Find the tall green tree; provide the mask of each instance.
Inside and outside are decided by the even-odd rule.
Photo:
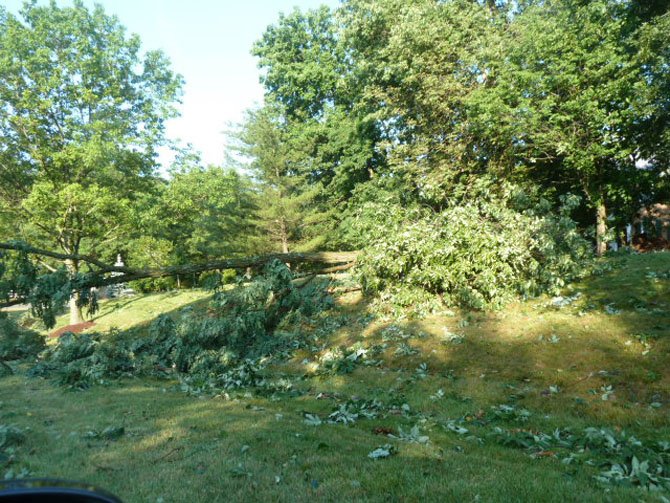
[[[470,101],[477,130],[491,142],[503,145],[513,174],[584,195],[595,225],[596,251],[599,255],[605,252],[609,218],[613,213],[607,205],[634,207],[648,173],[637,168],[636,163],[651,155],[659,143],[650,139],[659,137],[650,120],[658,103],[650,91],[653,79],[639,56],[641,20],[637,18],[631,26],[631,2],[553,0],[531,4],[513,20],[506,32],[504,52],[494,65],[494,78],[491,88],[481,89]]]
[[[244,124],[234,135],[236,150],[245,158],[245,166],[255,181],[259,191],[258,222],[263,230],[268,251],[279,251],[285,253],[310,247],[309,239],[310,235],[307,226],[316,224],[325,217],[315,210],[317,197],[323,188],[320,184],[309,183],[305,174],[298,168],[304,154],[296,146],[287,128],[282,124],[282,116],[274,107],[266,106],[256,111],[249,111]]]
[[[161,266],[203,262],[246,255],[256,251],[257,241],[255,226],[256,197],[250,180],[233,170],[212,166],[204,168],[196,164],[177,171],[173,171],[170,179],[163,187],[155,200],[151,201],[140,215],[140,225],[143,230],[142,235],[129,250],[130,258],[135,260],[134,266]],[[142,255],[146,258],[155,249],[169,250],[161,261],[141,260]]]
[[[442,2],[434,0],[382,0],[350,0],[344,4],[342,15],[346,43],[354,60],[357,80],[363,87],[362,99],[382,132],[380,147],[386,156],[392,176],[403,180],[403,189],[415,199],[439,208],[450,195],[453,187],[465,175],[486,171],[492,157],[478,134],[472,130],[467,100],[475,90],[489,86],[491,59],[498,56],[504,16],[488,2],[461,0]]]
[[[666,163],[668,147],[668,46],[663,36],[668,25],[667,2],[552,0],[501,1],[475,0],[347,0],[334,14],[325,9],[281,17],[276,25],[269,28],[254,48],[262,70],[267,104],[273,107],[273,125],[292,163],[293,191],[319,184],[322,192],[309,204],[316,213],[319,204],[343,214],[380,190],[401,193],[404,201],[439,208],[473,197],[475,181],[483,176],[512,179],[517,183],[540,186],[558,208],[561,195],[581,193],[589,225],[595,228],[596,252],[602,254],[608,237],[608,221],[628,219],[640,203],[659,195],[664,183],[658,172]],[[645,162],[651,169],[638,169]]]
[[[300,206],[303,217],[299,232],[300,249],[338,247],[337,232],[338,214],[356,186],[373,178],[384,158],[375,148],[378,135],[377,124],[360,105],[360,88],[354,78],[351,63],[341,39],[341,26],[331,10],[323,8],[302,13],[297,10],[280,18],[276,24],[268,28],[253,48],[253,54],[257,56],[262,73],[261,81],[265,88],[265,109],[249,115],[243,134],[247,154],[252,157],[255,175],[275,203],[271,213],[288,215]],[[283,153],[275,162],[269,158],[278,147]],[[280,231],[277,236],[293,234],[295,241],[297,229],[293,226],[294,230]],[[283,219],[273,218],[281,228]]]
[[[667,2],[658,1],[654,2],[633,2],[631,27],[635,32],[635,36],[638,41],[637,50],[637,57],[648,84],[638,91],[645,92],[646,112],[635,122],[635,132],[642,158],[650,162],[653,168],[651,193],[656,201],[670,201],[670,46],[667,42],[667,35],[670,31],[670,6]]]
[[[48,6],[38,6],[35,1],[25,3],[18,18],[0,9],[0,193],[2,212],[19,228],[14,238],[29,237],[38,239],[40,245],[75,255],[86,252],[99,253],[102,242],[113,248],[122,236],[122,225],[110,225],[110,221],[120,222],[119,217],[145,183],[149,183],[156,170],[156,148],[164,142],[164,121],[176,113],[172,105],[179,98],[181,79],[171,71],[166,57],[158,51],[141,52],[139,37],[129,36],[116,18],[107,15],[99,5],[90,12],[79,0],[71,7],[60,8],[53,0]],[[81,322],[81,312],[73,297],[70,322]],[[64,264],[72,276],[78,272],[80,264],[75,260]]]

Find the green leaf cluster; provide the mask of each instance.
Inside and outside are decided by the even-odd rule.
[[[32,330],[21,327],[13,320],[7,317],[5,313],[0,313],[0,362],[5,361],[17,360],[27,358],[34,357],[45,348],[45,341],[43,336]]]
[[[408,307],[426,300],[426,293],[440,295],[444,304],[480,309],[500,307],[518,296],[531,297],[546,292],[554,292],[571,280],[585,273],[585,261],[589,254],[589,244],[579,235],[575,223],[566,214],[572,201],[568,200],[563,213],[553,214],[547,202],[540,199],[534,200],[517,187],[509,185],[501,191],[486,183],[481,183],[468,189],[476,193],[439,211],[423,207],[406,208],[396,205],[370,203],[366,211],[376,216],[370,241],[359,260],[358,273],[365,289],[374,292],[385,292],[394,300]]]

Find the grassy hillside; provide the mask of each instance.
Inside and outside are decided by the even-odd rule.
[[[103,486],[128,501],[654,501],[670,498],[670,493],[644,491],[655,476],[639,466],[631,478],[629,465],[618,478],[611,466],[631,447],[649,457],[638,462],[670,461],[670,437],[670,253],[612,257],[602,264],[603,273],[566,290],[562,298],[544,298],[516,304],[494,313],[455,312],[420,320],[391,320],[377,314],[356,292],[342,297],[328,319],[331,331],[303,325],[313,343],[284,362],[260,370],[274,385],[208,396],[188,396],[169,381],[134,379],[75,393],[20,374],[0,379],[0,424],[14,424],[26,432],[9,468],[29,470],[34,476],[52,476],[86,481]],[[174,296],[172,307],[151,297],[101,312],[99,327],[117,325],[135,318],[139,321],[189,302]],[[129,315],[132,306],[145,315]]]

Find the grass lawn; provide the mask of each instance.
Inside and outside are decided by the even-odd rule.
[[[318,350],[300,349],[289,361],[264,369],[269,378],[282,378],[291,384],[289,391],[271,394],[251,389],[218,396],[188,397],[169,381],[131,379],[82,391],[69,391],[44,380],[27,377],[22,373],[0,379],[0,424],[13,424],[25,430],[26,440],[16,451],[15,469],[26,468],[34,475],[83,480],[106,488],[129,502],[192,501],[668,501],[670,493],[655,493],[596,481],[602,459],[596,451],[514,444],[514,439],[552,434],[559,427],[580,436],[586,427],[608,428],[617,436],[627,432],[647,444],[670,440],[670,253],[612,257],[605,264],[611,270],[566,290],[563,300],[544,298],[515,304],[495,313],[460,313],[417,320],[396,321],[370,316],[368,304],[355,293],[343,295],[331,318],[339,327]],[[98,328],[140,323],[160,313],[202,300],[205,294],[197,291],[192,298],[148,295],[129,304],[105,305],[98,319]],[[368,350],[368,357],[354,360],[348,373],[316,373],[316,363],[330,349],[353,346]],[[397,453],[382,459],[371,459],[368,454],[389,443]],[[115,440],[100,434],[105,428],[124,426],[124,433]],[[366,400],[381,404],[367,419],[361,405]]]
[[[206,303],[206,299],[211,296],[209,291],[197,289],[191,290],[181,290],[159,293],[132,296],[115,299],[104,300],[100,301],[100,310],[92,316],[87,316],[85,321],[91,321],[96,324],[87,331],[101,331],[105,332],[113,328],[120,329],[127,329],[150,321],[160,314],[167,313],[183,308],[189,305],[196,306]],[[65,313],[57,317],[55,326],[51,329],[41,331],[47,334],[69,325],[69,313]],[[9,311],[9,316],[19,320],[26,311]]]
[[[211,294],[205,290],[195,289],[193,290],[182,290],[146,295],[139,295],[110,300],[101,302],[99,311],[89,319],[96,324],[88,331],[106,331],[112,328],[125,329],[148,322],[160,314],[174,311],[190,305],[197,306],[203,304],[204,299],[210,298]],[[59,326],[65,326],[69,321],[68,316],[63,316],[57,320]]]

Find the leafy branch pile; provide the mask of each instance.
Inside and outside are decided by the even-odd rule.
[[[103,381],[107,378],[137,375],[178,376],[182,383],[182,388],[188,391],[198,391],[235,388],[246,386],[285,387],[285,383],[266,381],[261,375],[262,364],[268,355],[283,355],[282,351],[299,347],[299,333],[292,331],[304,319],[330,306],[331,300],[327,295],[321,281],[315,280],[301,286],[295,285],[293,274],[284,263],[274,261],[265,266],[263,272],[252,280],[229,290],[218,289],[205,316],[187,308],[176,321],[165,314],[159,317],[149,326],[148,335],[138,330],[105,334],[94,333],[62,336],[57,344],[42,353],[40,362],[30,371],[32,375],[55,377],[63,385],[82,387]]]
[[[409,210],[399,205],[380,206],[373,203],[366,211],[366,217],[376,213],[378,222],[366,230],[373,236],[359,261],[359,275],[366,291],[382,292],[382,297],[401,307],[439,306],[434,296],[439,294],[443,304],[480,309],[500,307],[517,296],[530,297],[546,292],[555,292],[570,280],[583,274],[590,245],[579,235],[575,222],[568,216],[578,202],[575,197],[566,197],[560,213],[554,215],[549,204],[542,200],[533,201],[517,188],[510,186],[501,191],[495,190],[486,182],[473,187],[477,195],[466,200],[455,201],[440,211],[419,207]]]
[[[587,427],[580,433],[574,433],[569,429],[557,428],[550,434],[528,428],[504,428],[495,425],[486,435],[498,444],[508,447],[526,450],[534,458],[553,457],[559,458],[563,464],[581,464],[598,467],[600,471],[594,478],[602,483],[640,487],[652,491],[670,490],[670,443],[666,441],[644,442],[623,431],[619,432],[606,428]],[[492,408],[490,413],[468,414],[457,420],[449,420],[442,424],[445,430],[478,442],[483,442],[482,438],[476,436],[470,431],[472,426],[485,426],[498,421],[520,423],[526,423],[532,414],[525,409],[519,409],[511,405],[500,405]]]
[[[17,472],[11,465],[16,461],[16,455],[17,449],[25,440],[25,435],[22,430],[15,426],[10,425],[0,424],[0,470],[5,470],[3,474],[4,479],[20,478],[29,474],[25,468]]]

